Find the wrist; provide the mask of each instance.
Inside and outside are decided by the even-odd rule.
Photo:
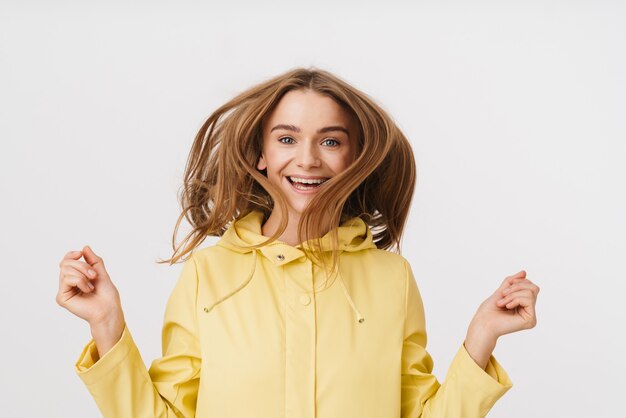
[[[123,312],[119,311],[97,319],[90,321],[89,323],[92,333],[100,334],[104,334],[119,329],[120,327],[123,328],[125,322]]]
[[[489,328],[478,322],[473,322],[468,329],[466,337],[463,345],[470,356],[484,371],[494,350],[497,343],[497,336],[490,331]]]
[[[472,349],[472,352],[490,354],[486,357],[489,357],[495,348],[497,344],[497,338],[495,338],[489,334],[484,333],[479,330],[468,329],[464,343],[465,347],[469,350]]]
[[[108,318],[95,322],[90,322],[91,334],[96,345],[100,358],[113,347],[120,339],[126,326],[123,314],[120,313]]]
[[[481,320],[480,318],[474,317],[470,323],[468,328],[467,335],[472,337],[479,338],[486,343],[492,344],[495,346],[499,337],[496,332],[493,331],[493,327],[490,326],[488,322]]]

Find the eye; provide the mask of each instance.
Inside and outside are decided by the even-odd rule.
[[[286,142],[281,141],[284,139],[288,139],[293,140],[293,138],[289,137],[282,137],[278,139],[279,142],[286,143]]]
[[[323,142],[329,141],[333,141],[336,145],[334,146],[336,146],[340,145],[339,141],[336,141],[338,140],[331,138],[327,138],[329,139],[325,139]]]

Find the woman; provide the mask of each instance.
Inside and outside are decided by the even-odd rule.
[[[386,417],[483,417],[513,384],[491,353],[501,335],[536,326],[535,305],[539,288],[520,272],[506,278],[494,293],[479,306],[442,385],[432,373],[433,362],[427,351],[423,304],[409,262],[399,254],[399,246],[415,185],[415,164],[409,142],[387,114],[366,95],[330,73],[316,69],[295,69],[251,88],[216,110],[201,128],[192,147],[186,169],[181,213],[173,235],[185,216],[194,228],[166,262],[173,263],[189,254],[167,304],[162,337],[163,357],[154,360],[147,371],[125,321],[119,297],[101,258],[87,246],[62,258],[57,303],[89,322],[93,336],[76,363],[76,371],[87,386],[105,417]],[[220,236],[216,245],[197,250],[205,236]]]

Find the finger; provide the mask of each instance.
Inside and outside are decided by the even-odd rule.
[[[83,252],[86,262],[91,265],[94,270],[100,275],[105,276],[106,274],[106,268],[105,270],[103,259],[96,254],[88,245],[83,248]]]
[[[530,285],[533,290],[534,288],[535,294],[538,294],[540,290],[540,288],[538,285],[531,281],[527,279],[523,279],[523,283],[526,283]]]
[[[95,286],[91,283],[84,277],[72,276],[66,276],[64,280],[64,287],[63,291],[73,290],[71,289],[77,287],[85,293],[89,293],[95,290]]]
[[[60,278],[60,287],[67,291],[69,286],[67,280],[68,278],[73,277],[77,277],[93,286],[95,285],[91,282],[94,278],[86,276],[82,271],[77,270],[73,267],[69,266],[65,266],[61,271]]]
[[[513,278],[524,277],[526,276],[526,272],[525,270],[521,270],[515,274],[511,276],[509,276],[509,278]]]
[[[500,287],[502,288],[513,283],[515,279],[523,278],[527,275],[525,270],[522,270],[517,273],[511,276],[507,276],[502,283]]]
[[[516,298],[519,297],[527,297],[533,300],[533,301],[537,299],[530,289],[524,289],[512,293],[502,298],[496,302],[497,306],[501,307],[506,305]]]
[[[531,297],[535,297],[535,296],[531,289],[523,288],[522,288],[509,293],[503,296],[498,302],[504,301],[506,300],[510,300],[515,297],[521,295],[526,295]]]
[[[502,308],[509,310],[514,310],[519,308],[524,310],[525,316],[526,318],[527,316],[534,317],[535,315],[534,310],[534,306],[530,298],[526,297],[518,297],[505,304]]]
[[[72,273],[75,271],[82,273],[86,277],[90,279],[94,279],[97,275],[95,271],[91,267],[88,263],[83,262],[79,260],[66,260],[63,266],[62,270],[68,274]]]
[[[521,281],[517,281],[513,284],[509,286],[504,288],[501,292],[501,296],[505,296],[519,290],[526,289],[530,290],[535,296],[538,294],[539,288],[530,281],[524,279]]]
[[[515,298],[505,305],[505,309],[511,310],[520,308],[523,309],[518,311],[528,322],[532,327],[536,322],[535,305],[533,299],[528,297],[519,297]]]
[[[510,280],[512,283],[521,282],[526,282],[535,284],[527,277],[517,277],[519,278],[514,278]]]
[[[82,251],[71,251],[67,253],[66,253],[62,259],[59,263],[59,266],[61,266],[65,260],[72,259],[76,260],[81,258],[82,254]]]
[[[519,296],[514,298],[504,306],[508,309],[512,309],[519,306],[526,308],[533,307],[532,298],[530,297]]]
[[[532,289],[536,295],[539,293],[540,289],[536,284],[529,280],[525,278],[521,279],[515,279],[513,285],[520,283],[528,286]]]
[[[524,328],[529,329],[535,327],[537,323],[537,320],[535,308],[533,301],[528,299],[530,298],[520,297],[513,300],[506,305],[506,309],[511,310],[509,311],[515,310],[515,314],[520,316],[524,320],[525,324]]]

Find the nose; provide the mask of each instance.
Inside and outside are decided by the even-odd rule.
[[[304,143],[299,149],[296,156],[296,160],[297,166],[304,168],[319,167],[321,163],[315,143],[312,141],[308,144]]]

